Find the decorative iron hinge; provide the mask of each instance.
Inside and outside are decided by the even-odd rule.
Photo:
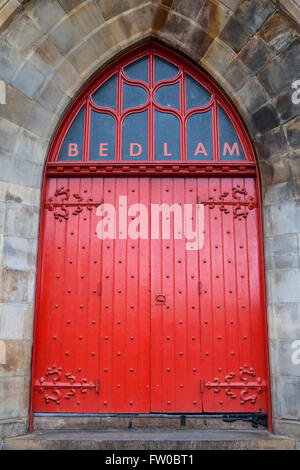
[[[95,389],[97,394],[97,386],[99,388],[99,384],[90,382],[88,382],[86,378],[81,379],[81,381],[76,381],[76,377],[68,373],[64,373],[66,381],[61,381],[62,372],[62,368],[54,365],[52,367],[48,368],[44,376],[34,381],[34,390],[43,395],[46,404],[53,402],[58,405],[61,403],[62,391],[65,390],[63,398],[68,399],[72,398],[76,394],[77,390],[84,394],[89,390]],[[48,393],[49,390],[52,393]]]
[[[229,196],[229,192],[223,192],[217,200],[212,196],[204,201],[199,198],[198,200],[198,204],[202,204],[210,209],[214,209],[217,205],[219,207],[220,211],[226,214],[230,213],[229,207],[232,206],[233,208],[233,217],[239,220],[245,219],[248,215],[250,210],[257,208],[257,203],[253,196],[249,196],[248,199],[239,197],[238,194],[245,196],[248,196],[248,193],[245,188],[241,188],[239,184],[238,186],[232,188],[232,196],[233,200],[229,200],[225,199]]]
[[[99,201],[94,201],[93,198],[89,198],[86,200],[76,192],[71,196],[75,199],[71,199],[70,192],[71,191],[63,186],[57,189],[53,197],[50,197],[46,202],[44,208],[52,212],[55,218],[61,222],[63,219],[68,220],[70,213],[71,208],[73,210],[72,215],[76,215],[80,214],[83,210],[85,208],[90,211],[95,207],[99,207],[103,203],[103,199]],[[60,199],[56,200],[54,199],[60,196]]]
[[[258,396],[267,390],[266,381],[261,378],[256,376],[255,370],[246,366],[239,368],[239,372],[240,382],[233,382],[234,376],[235,378],[235,373],[232,372],[226,376],[224,382],[221,382],[217,377],[212,381],[206,383],[205,386],[207,389],[212,390],[216,393],[218,393],[222,390],[224,390],[226,395],[232,399],[234,399],[238,396],[233,392],[239,389],[240,401],[242,405],[248,402],[255,404]],[[249,381],[250,376],[256,379]],[[255,393],[249,394],[252,389]]]

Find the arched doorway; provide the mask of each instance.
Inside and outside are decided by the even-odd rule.
[[[41,224],[32,396],[32,412],[45,413],[249,413],[269,411],[268,361],[258,172],[252,147],[246,132],[234,109],[214,84],[197,68],[175,53],[154,43],[148,43],[124,55],[96,77],[79,96],[64,118],[54,138],[46,165]]]

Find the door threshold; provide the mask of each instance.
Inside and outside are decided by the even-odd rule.
[[[261,426],[268,428],[268,417],[267,413],[258,412],[254,413],[198,413],[200,414],[191,413],[111,413],[102,414],[96,413],[54,413],[36,412],[33,416],[38,419],[59,418],[72,418],[86,421],[90,418],[93,420],[103,421],[120,420],[135,420],[137,421],[145,419],[172,420],[178,420],[180,427],[185,426],[191,422],[196,420],[202,421],[206,420],[211,421],[216,420],[225,423],[246,422],[251,423],[252,427],[257,428]]]

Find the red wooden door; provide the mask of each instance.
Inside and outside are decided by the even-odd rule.
[[[257,198],[255,178],[157,178],[113,178],[52,178],[48,180],[44,217],[42,265],[34,383],[34,411],[43,412],[119,413],[180,412],[251,412],[267,409],[266,379],[265,322],[262,295]],[[200,250],[186,250],[185,227],[186,204],[193,206],[204,203],[204,244]],[[162,223],[158,224],[153,205],[163,205],[167,210],[163,217],[167,227],[170,222],[170,233],[164,231]],[[174,225],[173,209],[175,204],[182,211],[184,224]],[[142,238],[138,236],[141,226],[135,218],[145,212]],[[107,222],[98,228],[102,216],[99,207],[105,207]],[[104,237],[109,225],[114,238]],[[195,222],[195,211],[187,215]],[[120,216],[126,211],[126,223]]]

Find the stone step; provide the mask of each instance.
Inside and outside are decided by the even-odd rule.
[[[115,429],[119,430],[134,429],[159,429],[163,428],[171,430],[178,429],[189,429],[206,430],[210,429],[217,430],[252,430],[254,424],[257,429],[266,430],[266,427],[259,424],[263,422],[263,415],[259,419],[258,414],[252,416],[245,414],[242,420],[240,415],[237,420],[234,415],[227,416],[193,415],[112,415],[108,416],[86,415],[52,415],[38,414],[34,416],[34,422],[33,431],[50,430],[96,430]]]
[[[159,450],[291,450],[295,449],[295,441],[289,438],[273,435],[267,431],[255,430],[241,430],[237,431],[221,430],[211,430],[179,429],[169,430],[161,429],[125,430],[108,429],[104,430],[66,431],[38,431],[21,436],[4,439],[4,450],[115,450],[149,450],[154,451]]]

